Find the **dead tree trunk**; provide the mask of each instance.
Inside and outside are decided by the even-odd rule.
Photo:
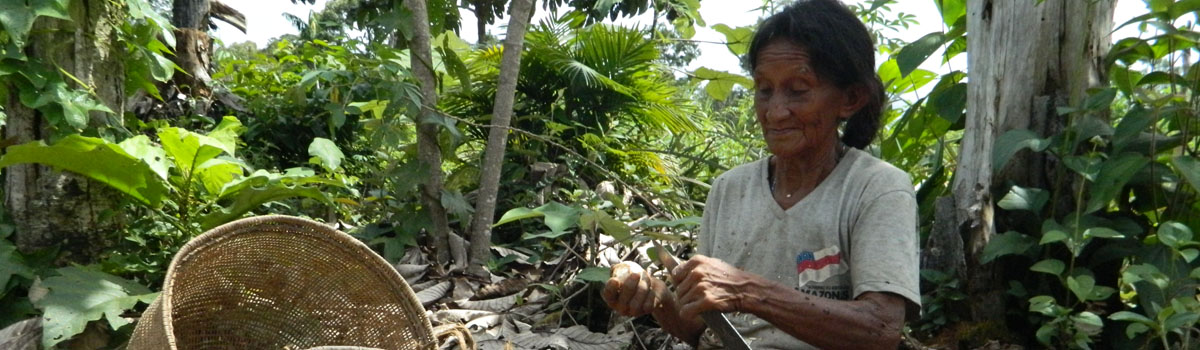
[[[409,0],[404,3],[412,13],[413,37],[409,45],[412,69],[420,85],[422,100],[422,107],[416,119],[418,126],[418,156],[421,163],[429,168],[429,177],[421,187],[421,202],[428,209],[432,224],[432,236],[437,254],[437,260],[440,265],[451,261],[449,238],[450,232],[447,213],[441,202],[441,194],[443,183],[441,149],[438,139],[438,125],[430,119],[440,118],[434,109],[437,103],[436,82],[432,69],[431,38],[426,4],[425,0]],[[466,265],[466,256],[455,257],[460,267]]]
[[[103,185],[79,176],[54,171],[48,167],[30,164],[8,166],[4,171],[4,204],[16,226],[15,241],[19,249],[24,252],[55,246],[61,247],[58,263],[92,263],[110,244],[106,240],[115,229],[118,216],[113,213],[115,195]],[[71,2],[68,10],[71,21],[40,17],[36,20],[25,50],[31,62],[41,62],[52,67],[57,65],[94,90],[99,101],[112,110],[120,112],[124,109],[124,66],[122,58],[125,49],[117,40],[124,13],[118,4],[103,0],[80,0]],[[17,144],[48,139],[50,133],[46,120],[36,111],[22,105],[16,88],[11,88],[4,109],[9,117],[3,135]],[[94,126],[109,120],[121,120],[92,111],[89,123]],[[88,89],[81,86],[72,86],[78,89]]]
[[[211,95],[208,85],[211,79],[208,72],[208,68],[211,61],[212,42],[207,33],[211,5],[210,0],[174,0],[172,12],[172,23],[175,27],[176,43],[174,61],[187,74],[176,74],[173,78],[173,84],[183,92],[200,97],[207,97]]]
[[[498,84],[490,130],[481,172],[480,186],[470,232],[471,262],[472,272],[486,274],[483,268],[491,257],[491,227],[494,217],[503,161],[506,152],[506,148],[520,66],[520,60],[523,49],[523,40],[533,9],[532,0],[512,0],[510,10],[509,23],[505,40]]]
[[[1086,97],[1086,89],[1106,81],[1101,60],[1109,47],[1115,0],[1084,1],[1062,0],[1047,0],[1039,4],[1035,1],[983,0],[968,2],[968,70],[970,84],[966,125],[953,185],[956,227],[963,238],[967,270],[967,285],[971,318],[977,322],[1004,320],[1004,290],[996,264],[979,264],[984,247],[997,231],[993,204],[1002,184],[1010,181],[1022,186],[1045,186],[1045,160],[1028,154],[1020,154],[993,174],[992,153],[995,140],[1005,132],[1015,129],[1029,129],[1044,136],[1063,125],[1054,107],[1076,105]]]

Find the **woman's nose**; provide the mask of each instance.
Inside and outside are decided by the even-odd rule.
[[[769,119],[778,119],[790,117],[790,111],[786,97],[781,94],[777,94],[770,97],[767,102],[767,110],[766,117]]]

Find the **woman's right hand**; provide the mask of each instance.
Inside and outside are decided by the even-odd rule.
[[[609,306],[618,313],[626,316],[635,317],[650,314],[664,302],[663,298],[667,298],[671,296],[664,282],[654,278],[638,264],[630,262],[622,262],[612,267],[613,273],[602,291],[602,297]]]

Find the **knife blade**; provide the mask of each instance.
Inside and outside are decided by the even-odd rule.
[[[750,346],[728,319],[723,313],[716,311],[707,311],[701,313],[700,317],[703,321],[721,340],[725,349],[744,350],[751,350]],[[659,243],[654,243],[660,265],[668,271],[668,273],[681,263],[679,259],[671,254]]]

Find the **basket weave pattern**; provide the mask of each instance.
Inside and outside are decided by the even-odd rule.
[[[321,346],[353,346],[386,349],[430,349],[436,346],[429,321],[411,289],[389,264],[356,239],[316,222],[287,216],[265,216],[239,220],[211,230],[191,241],[175,256],[168,271],[163,293],[146,312],[135,330],[128,349],[304,349]]]

